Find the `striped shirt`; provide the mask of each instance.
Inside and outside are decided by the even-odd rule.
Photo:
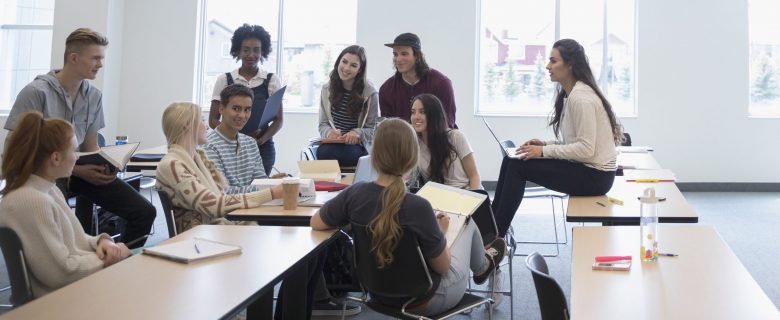
[[[238,133],[238,141],[229,139],[224,136],[217,130],[212,130],[207,137],[207,143],[204,148],[208,157],[223,174],[225,176],[228,186],[224,191],[229,194],[242,193],[257,191],[257,187],[250,183],[255,179],[267,178],[262,163],[261,157],[255,139],[243,134]]]
[[[352,93],[346,92],[342,94],[341,102],[337,105],[333,106],[331,111],[335,127],[343,133],[345,133],[357,128],[358,126],[358,119],[352,116],[348,111],[346,107],[351,98]]]

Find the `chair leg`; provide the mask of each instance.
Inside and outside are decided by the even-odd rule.
[[[559,244],[568,244],[568,234],[564,232],[565,239],[564,243],[559,241],[558,230],[558,222],[556,213],[555,198],[557,197],[549,196],[551,203],[551,207],[553,219],[553,223],[555,240],[554,242],[544,241],[517,241],[517,243],[534,244],[556,244],[556,254],[542,254],[542,256],[547,257],[555,257],[559,256],[560,252]],[[566,222],[563,198],[560,198],[561,202],[562,216],[564,227],[564,231],[566,231]],[[529,254],[523,253],[515,253],[514,256],[526,256]]]

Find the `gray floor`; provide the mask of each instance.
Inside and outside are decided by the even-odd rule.
[[[780,256],[773,253],[780,252],[780,244],[776,235],[777,228],[780,224],[780,193],[740,193],[693,192],[683,194],[700,217],[700,223],[714,226],[776,306],[780,306],[780,264]],[[541,199],[529,200],[525,200],[513,222],[515,233],[521,240],[539,240],[550,241],[554,240],[549,200]],[[515,319],[540,319],[538,304],[530,275],[524,266],[524,257],[519,256],[514,258],[514,275],[511,280],[514,286],[514,311]],[[567,296],[570,289],[570,245],[560,245],[560,256],[546,258],[552,276],[558,280]],[[155,222],[155,233],[149,240],[150,245],[168,238],[165,220],[161,215]],[[526,253],[536,251],[543,253],[555,253],[555,245],[520,245],[518,251]],[[510,302],[507,297],[494,312],[494,319],[510,319]],[[387,319],[365,308],[361,314],[350,318],[357,319]],[[484,319],[488,316],[483,308],[468,315],[458,316],[457,319]],[[0,287],[8,284],[4,264],[0,268]],[[562,241],[564,230],[570,238],[571,223],[565,228],[559,223],[558,231]],[[0,303],[8,302],[8,291],[0,293]],[[507,267],[503,267],[505,286],[508,286],[509,276]],[[159,200],[155,196],[154,203],[159,207]],[[314,319],[327,319],[330,317],[318,317]],[[148,196],[148,191],[144,191],[143,195]]]

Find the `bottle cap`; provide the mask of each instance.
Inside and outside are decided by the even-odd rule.
[[[644,190],[644,192],[643,196],[639,197],[640,203],[645,204],[652,204],[657,203],[659,202],[659,198],[655,196],[655,190],[653,187],[649,187]]]

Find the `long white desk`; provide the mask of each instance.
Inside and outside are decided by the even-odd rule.
[[[642,263],[638,261],[639,247],[639,227],[628,226],[608,227],[573,227],[570,312],[572,319],[597,319],[601,320],[618,319],[780,319],[778,310],[712,226],[696,225],[660,225],[658,234],[660,252],[680,254],[678,257],[660,257],[656,263]],[[631,271],[595,271],[590,269],[595,257],[606,255],[633,255]]]
[[[2,319],[213,319],[228,318],[248,307],[255,308],[254,302],[273,293],[273,286],[284,278],[293,275],[299,267],[328,243],[335,231],[314,231],[309,228],[291,227],[201,225],[179,235],[169,241],[198,237],[242,246],[242,254],[213,258],[189,264],[184,264],[145,255],[137,255],[87,277],[11,311],[4,315]],[[303,309],[298,302],[285,300],[285,308]]]

